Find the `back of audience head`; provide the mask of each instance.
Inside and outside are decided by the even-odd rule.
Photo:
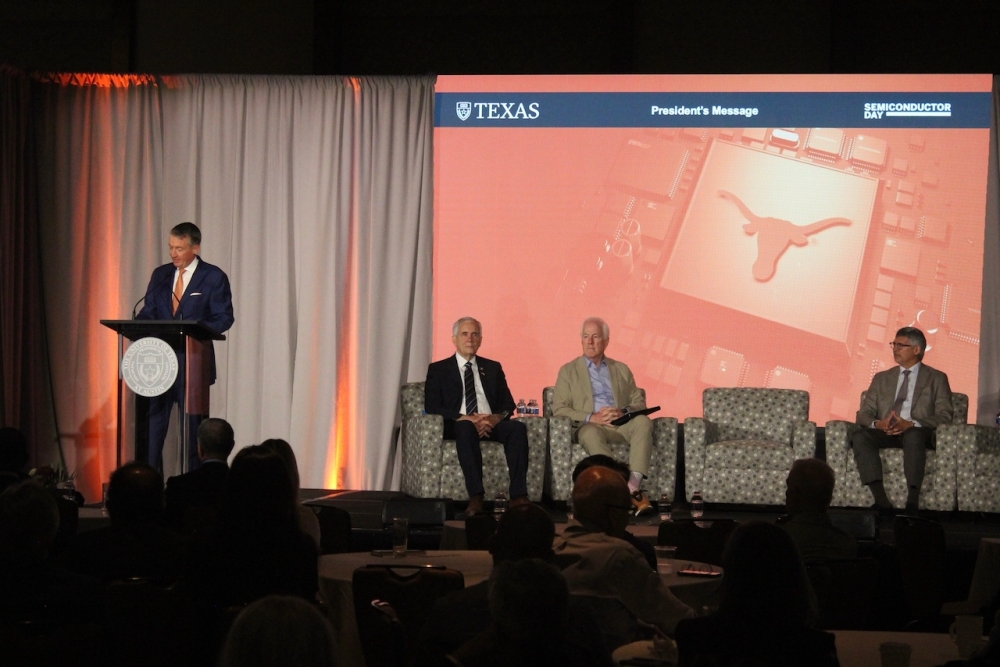
[[[526,657],[537,658],[561,646],[565,636],[569,598],[569,588],[564,576],[555,566],[538,559],[526,559],[502,564],[494,571],[489,597],[491,616],[500,638],[527,652]]]
[[[814,458],[806,458],[794,461],[786,480],[786,508],[789,514],[793,514],[804,511],[815,512],[825,512],[828,508],[832,499],[835,483],[835,474],[831,467],[824,461]]]
[[[226,461],[234,448],[235,444],[234,431],[228,422],[219,418],[207,418],[198,426],[197,437],[199,453],[202,460],[215,459]]]
[[[316,608],[301,598],[275,595],[263,598],[246,607],[235,620],[228,634],[219,659],[218,667],[277,667],[287,665],[307,667],[336,667],[336,649],[334,635],[328,622]]]
[[[596,466],[601,466],[615,471],[622,475],[624,479],[628,480],[630,473],[628,465],[609,456],[601,454],[587,456],[577,464],[572,474],[572,481],[575,483],[580,474],[587,469]]]
[[[129,462],[112,473],[108,485],[106,503],[108,513],[113,524],[148,524],[157,522],[162,514],[164,499],[162,478],[159,472],[143,462]]]
[[[553,521],[543,509],[533,504],[523,504],[511,508],[502,515],[497,525],[496,531],[490,543],[490,550],[495,564],[532,558],[539,559],[546,562],[552,562],[554,555],[552,547],[555,535],[555,529]]]
[[[21,473],[29,458],[27,442],[22,433],[17,429],[9,427],[0,429],[0,471],[16,473]]]
[[[38,483],[28,480],[9,487],[0,496],[0,559],[15,563],[28,563],[44,560],[56,536],[60,520],[58,508],[51,494]]]
[[[279,457],[267,448],[258,445],[242,448],[234,458],[224,491],[220,512],[219,525],[226,533],[276,537],[275,531],[283,533],[291,530],[298,531],[297,514],[292,488],[285,465]]]
[[[282,439],[269,439],[260,443],[260,446],[266,448],[280,458],[285,466],[295,494],[295,498],[297,501],[300,485],[300,478],[295,455],[289,443]]]
[[[572,495],[575,518],[584,524],[593,526],[613,537],[620,537],[624,534],[630,518],[631,502],[627,484],[622,476],[612,469],[601,466],[593,466],[581,472],[574,486]]]
[[[752,521],[739,525],[731,535],[723,554],[725,577],[718,613],[736,623],[765,625],[782,627],[811,625],[817,617],[816,600],[799,552],[788,533],[776,525],[759,521]]]

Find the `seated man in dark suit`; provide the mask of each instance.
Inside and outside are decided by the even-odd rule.
[[[454,439],[469,498],[467,514],[481,513],[483,505],[482,458],[480,440],[487,439],[503,443],[509,471],[511,506],[528,502],[526,480],[528,461],[527,431],[524,423],[509,419],[516,407],[500,363],[476,355],[482,341],[481,323],[470,317],[465,317],[454,323],[452,340],[457,354],[429,365],[425,385],[425,412],[444,417],[444,439]]]
[[[222,496],[222,491],[229,473],[228,458],[235,445],[233,429],[224,419],[208,418],[199,425],[197,436],[197,452],[202,465],[194,470],[168,479],[165,492],[166,506],[164,523],[169,527],[182,532],[189,533],[200,527],[207,527],[196,517],[213,515]]]
[[[159,525],[163,509],[163,487],[161,475],[146,463],[130,462],[112,473],[108,487],[106,505],[111,521],[111,526],[82,533],[76,536],[64,560],[67,569],[94,577],[105,583],[132,577],[140,577],[170,582],[180,577],[183,552],[181,538],[175,533]]]
[[[815,458],[808,458],[794,461],[786,481],[786,502],[787,518],[779,519],[779,523],[795,542],[803,561],[807,563],[830,559],[857,559],[858,547],[856,537],[833,525],[827,511],[831,501],[835,483],[835,474],[826,462]]]
[[[924,475],[927,449],[935,449],[935,428],[941,424],[951,423],[953,416],[952,397],[947,375],[922,363],[927,346],[924,334],[917,328],[905,327],[898,330],[891,346],[897,367],[875,374],[857,416],[857,424],[864,427],[852,436],[852,446],[861,482],[869,487],[878,508],[890,510],[893,506],[884,489],[882,465],[878,449],[885,448],[902,448],[904,460],[904,473],[908,488],[906,511],[918,511],[919,495]]]

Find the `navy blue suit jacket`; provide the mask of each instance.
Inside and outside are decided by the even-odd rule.
[[[425,413],[442,415],[446,419],[457,420],[461,415],[460,410],[465,401],[463,379],[454,355],[429,365],[425,385]],[[513,414],[516,406],[509,389],[500,363],[477,355],[476,360],[485,395],[494,414],[499,414],[505,411]]]
[[[235,323],[230,284],[227,275],[218,267],[210,264],[199,258],[199,262],[181,299],[176,313],[171,313],[171,307],[176,267],[171,263],[160,266],[153,271],[146,294],[144,306],[135,319],[170,320],[195,320],[220,333],[227,331]],[[211,379],[213,383],[216,376],[215,369],[214,348],[210,345]]]

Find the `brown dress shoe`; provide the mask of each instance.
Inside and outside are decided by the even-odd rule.
[[[465,512],[466,516],[483,513],[483,497],[481,494],[473,496],[470,498]]]
[[[530,504],[531,502],[528,497],[529,496],[523,495],[525,496],[519,496],[511,499],[509,503],[509,507],[512,508],[517,506]]]
[[[646,494],[642,490],[638,490],[631,494],[631,500],[633,508],[633,513],[636,517],[652,513],[654,510]]]

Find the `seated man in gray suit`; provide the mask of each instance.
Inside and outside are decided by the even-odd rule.
[[[583,355],[566,364],[560,369],[554,390],[552,409],[554,416],[571,418],[574,440],[582,445],[591,456],[599,454],[615,458],[607,443],[626,443],[630,445],[628,486],[636,515],[651,513],[653,509],[646,495],[641,489],[641,484],[648,471],[652,448],[653,428],[652,421],[645,415],[637,416],[621,426],[615,426],[610,423],[632,410],[646,409],[645,401],[630,370],[625,364],[606,357],[604,352],[609,342],[609,327],[601,318],[591,317],[584,321],[581,332]]]
[[[875,507],[889,509],[893,507],[884,489],[882,465],[878,450],[884,448],[903,448],[904,472],[908,488],[906,510],[914,513],[918,508],[920,490],[924,475],[927,450],[935,447],[935,430],[938,425],[951,422],[953,418],[952,397],[947,375],[922,363],[926,347],[925,335],[917,328],[905,327],[898,330],[891,346],[897,366],[874,376],[857,416],[857,423],[864,428],[853,435],[852,444],[861,482],[869,487],[875,500]]]

